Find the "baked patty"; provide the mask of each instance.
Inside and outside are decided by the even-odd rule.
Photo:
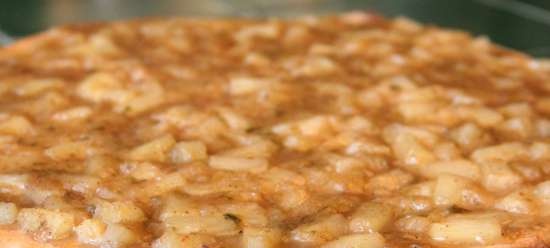
[[[241,247],[245,248],[312,247],[334,248],[477,247],[548,247],[550,240],[550,63],[496,46],[483,37],[474,38],[463,32],[424,26],[403,18],[390,20],[366,13],[351,13],[329,17],[307,17],[290,20],[198,19],[167,18],[59,27],[0,49],[0,241],[4,247],[119,247],[192,248]]]

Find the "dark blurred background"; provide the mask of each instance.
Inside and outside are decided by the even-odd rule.
[[[0,5],[0,30],[4,35],[0,34],[0,43],[7,43],[19,37],[35,33],[52,26],[65,23],[132,18],[143,16],[243,16],[254,17],[271,16],[288,17],[307,14],[327,14],[353,10],[365,10],[377,12],[389,16],[406,16],[421,22],[447,27],[463,29],[475,34],[488,36],[494,41],[507,47],[523,51],[539,57],[550,57],[550,0],[544,0],[255,0],[134,0],[1,0]]]

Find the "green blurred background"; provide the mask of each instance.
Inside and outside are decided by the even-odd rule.
[[[546,0],[351,0],[277,0],[273,1],[263,0],[252,1],[248,0],[128,0],[22,0],[14,1],[4,0],[0,2],[0,30],[9,36],[0,37],[5,43],[12,37],[16,38],[38,32],[52,26],[65,23],[132,18],[146,16],[252,16],[256,17],[269,16],[289,17],[307,14],[327,14],[353,10],[364,10],[377,12],[389,16],[406,16],[422,22],[447,27],[463,29],[478,35],[484,35],[502,45],[541,57],[550,57],[550,1]]]

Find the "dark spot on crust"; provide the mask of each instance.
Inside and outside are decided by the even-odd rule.
[[[224,217],[226,220],[230,220],[237,224],[240,224],[241,223],[241,219],[235,215],[230,213],[226,213],[225,212]]]

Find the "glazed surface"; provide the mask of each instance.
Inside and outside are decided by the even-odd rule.
[[[385,19],[370,14],[352,13],[331,17],[307,17],[290,20],[223,20],[155,19],[57,28],[0,49],[0,241],[24,242],[33,247],[104,247],[207,248],[226,247],[263,248],[292,247],[545,247],[549,241],[550,205],[550,63],[495,46],[484,38],[474,38],[465,33],[421,25],[406,19]]]

